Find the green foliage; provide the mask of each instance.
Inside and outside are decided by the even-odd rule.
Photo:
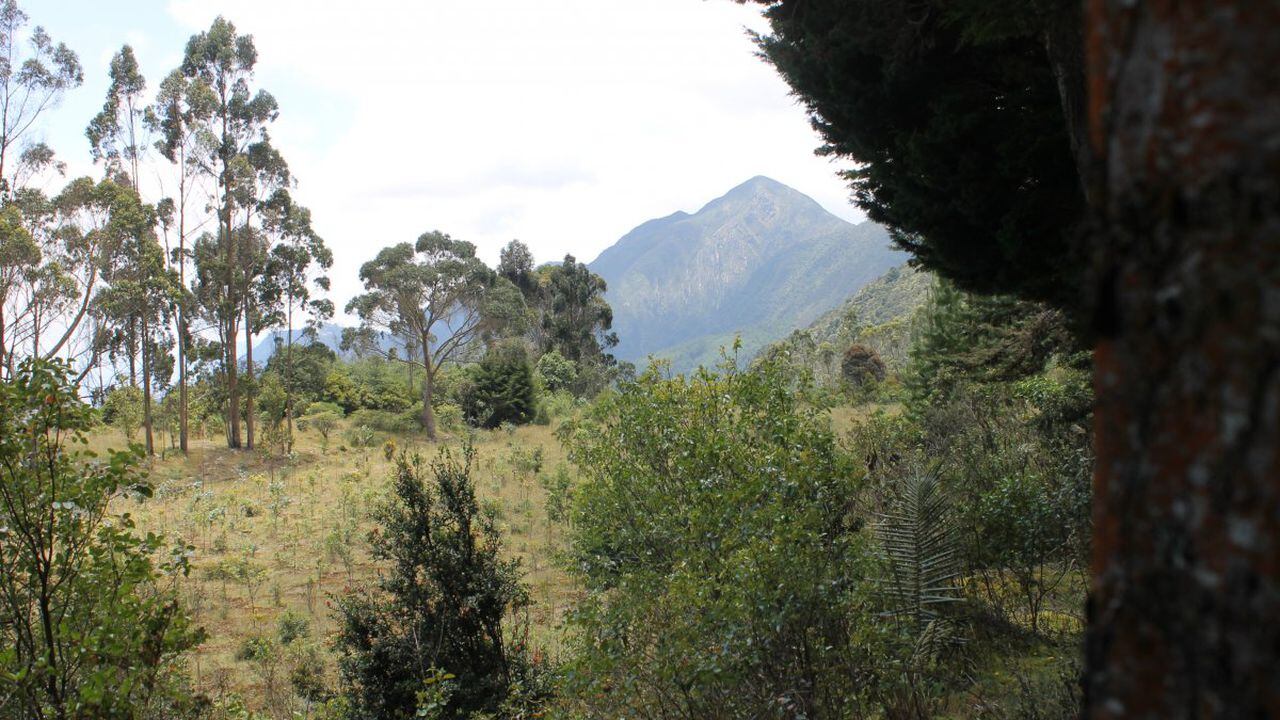
[[[896,613],[908,617],[922,633],[927,624],[940,618],[938,607],[958,599],[959,562],[957,541],[949,505],[935,475],[922,473],[911,473],[901,484],[889,511],[879,518],[877,532],[890,569],[888,593]]]
[[[549,392],[569,389],[575,381],[577,374],[577,369],[574,362],[567,359],[557,351],[553,349],[545,353],[538,360],[536,367],[536,373],[542,387]]]
[[[295,612],[288,610],[279,617],[277,624],[277,635],[281,645],[287,646],[310,635],[310,624],[306,618]]]
[[[1020,3],[858,0],[754,0],[766,6],[772,33],[759,39],[760,46],[810,112],[825,142],[822,153],[854,160],[857,168],[846,172],[857,202],[871,219],[891,227],[896,241],[925,267],[971,290],[1014,293],[1075,306],[1082,264],[1073,252],[1072,239],[1084,216],[1085,203],[1072,145],[1087,142],[1077,129],[1084,110],[1064,114],[1062,91],[1070,101],[1083,101],[1079,4],[1057,0]],[[1055,74],[1054,61],[1064,63]]]
[[[137,387],[125,385],[115,387],[108,393],[103,406],[103,422],[113,425],[123,433],[128,440],[132,441],[143,421],[143,414],[142,391]]]
[[[138,468],[139,450],[114,452],[98,462],[76,449],[92,424],[92,410],[79,400],[65,363],[26,360],[0,389],[0,594],[6,599],[0,618],[0,710],[16,717],[134,717],[153,704],[171,702],[162,695],[182,685],[167,681],[181,653],[201,642],[202,632],[192,628],[175,592],[174,581],[187,573],[189,547],[167,547],[163,538],[153,534],[138,536],[131,516],[112,508],[126,497],[149,497],[151,488]]]
[[[566,672],[575,707],[589,717],[848,717],[863,703],[866,684],[878,673],[876,655],[884,652],[885,631],[873,615],[874,563],[856,512],[854,470],[838,449],[821,411],[792,390],[790,376],[769,363],[755,371],[668,378],[652,369],[605,400],[586,419],[563,429],[583,479],[576,489],[569,562],[587,592],[572,619],[573,651]]]
[[[330,438],[332,433],[340,425],[341,415],[327,410],[323,410],[306,416],[299,420],[299,427],[304,430],[312,429],[321,436],[322,450],[327,451]]]
[[[1042,372],[1048,364],[1066,362],[1079,365],[1081,361],[1074,338],[1068,328],[1063,314],[1045,306],[1005,296],[978,296],[962,292],[949,283],[939,282],[934,287],[917,328],[918,340],[912,346],[905,382],[918,407],[944,404],[966,383],[1012,382]]]
[[[343,409],[335,403],[324,401],[310,402],[306,407],[306,415],[313,415],[326,412],[340,417],[344,415]]]
[[[290,361],[286,347],[278,347],[267,361],[264,376],[278,376],[285,387],[292,390],[294,411],[299,414],[311,404],[326,399],[327,381],[337,362],[335,352],[320,342],[300,343],[296,337]]]
[[[335,640],[344,692],[355,718],[409,717],[429,703],[436,718],[466,718],[470,713],[498,711],[517,679],[530,674],[521,646],[512,645],[507,638],[507,617],[529,603],[516,561],[502,559],[502,541],[493,517],[481,511],[471,477],[474,449],[466,447],[460,462],[444,449],[428,470],[419,456],[397,459],[394,499],[375,513],[382,530],[371,535],[372,554],[386,569],[374,586],[355,591],[339,599],[340,626]],[[451,675],[448,692],[440,692],[439,681],[444,673]]]
[[[473,385],[464,400],[463,410],[468,422],[480,427],[491,429],[506,423],[525,424],[534,418],[536,399],[532,372],[523,344],[513,343],[490,349],[473,373]]]
[[[347,310],[360,316],[363,334],[383,331],[416,339],[423,353],[422,370],[431,377],[425,384],[422,405],[423,425],[427,435],[434,438],[436,430],[433,407],[433,378],[443,364],[458,358],[475,341],[498,336],[524,323],[525,310],[522,296],[509,281],[498,275],[477,258],[474,245],[434,230],[420,236],[415,244],[403,243],[382,249],[375,258],[362,266],[359,273],[367,291],[348,302]],[[447,324],[449,335],[438,343],[431,341]]]
[[[390,412],[381,410],[365,409],[355,410],[348,418],[349,424],[353,427],[363,426],[378,432],[389,433],[406,434],[418,432],[421,428],[418,418],[414,412]]]
[[[556,349],[564,358],[581,363],[608,363],[613,359],[605,353],[618,343],[616,334],[611,332],[612,310],[604,298],[606,283],[572,256],[567,254],[562,263],[547,268],[547,301],[541,324],[548,340],[548,349]]]
[[[836,390],[848,379],[843,377],[841,349],[859,345],[872,351],[883,361],[885,376],[896,375],[905,366],[915,327],[913,319],[925,304],[934,281],[930,274],[905,266],[890,269],[887,273],[864,287],[838,307],[826,313],[808,327],[793,331],[789,336],[761,350],[760,359],[779,361],[811,372],[817,386]]]

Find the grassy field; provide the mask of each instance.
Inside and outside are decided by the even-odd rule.
[[[336,623],[332,599],[374,578],[377,570],[368,553],[367,534],[373,527],[370,512],[389,495],[394,464],[391,455],[402,450],[432,458],[442,447],[458,453],[465,438],[454,433],[433,444],[420,437],[374,435],[370,443],[357,445],[345,425],[332,432],[327,446],[314,431],[299,431],[292,459],[255,451],[229,451],[220,436],[194,440],[188,457],[171,450],[150,464],[155,496],[147,501],[122,500],[142,531],[155,531],[195,547],[191,575],[178,583],[195,621],[206,629],[210,638],[191,656],[188,669],[198,689],[217,701],[239,696],[249,708],[277,718],[307,716],[309,708],[292,690],[289,674],[301,664],[301,649],[318,659],[322,684],[329,689],[337,688],[336,668],[328,640]],[[577,593],[559,558],[566,530],[547,518],[548,487],[555,480],[576,482],[575,472],[551,427],[531,425],[472,434],[478,458],[473,477],[479,497],[497,511],[509,555],[520,558],[533,603],[528,618],[532,641],[554,657],[563,646],[562,620]],[[949,698],[939,713],[946,717],[972,717],[988,696],[1006,704],[1040,686],[1063,687],[1057,658],[1079,652],[1072,647],[1080,627],[1079,598],[1083,596],[1083,573],[1073,570],[1045,604],[1040,634],[1014,633],[1026,637],[1015,646],[976,654],[971,691]],[[832,428],[840,437],[876,409],[872,406],[832,408]],[[308,630],[300,641],[283,648],[279,628],[283,618],[304,620]],[[125,446],[125,437],[105,427],[91,437],[91,450]],[[260,639],[272,640],[277,653],[269,663],[244,652]],[[1004,622],[1027,628],[1027,617],[1009,616]],[[881,406],[889,414],[901,411],[898,406]]]
[[[332,434],[326,452],[316,432],[298,432],[294,458],[272,457],[261,451],[228,451],[221,437],[194,440],[187,458],[173,451],[151,463],[155,497],[120,508],[133,514],[141,531],[155,531],[195,546],[191,575],[179,584],[195,620],[209,632],[209,638],[191,658],[190,669],[198,688],[217,698],[236,692],[246,698],[250,707],[263,708],[275,679],[263,665],[236,657],[252,638],[276,638],[280,618],[287,612],[307,620],[309,645],[319,650],[330,688],[336,680],[326,638],[335,626],[331,598],[373,577],[377,570],[368,556],[366,537],[372,526],[369,511],[388,495],[394,465],[381,434],[368,447],[353,447],[342,428]],[[477,467],[474,477],[479,497],[497,507],[509,554],[520,558],[533,602],[529,617],[532,639],[554,655],[560,643],[559,622],[575,591],[555,559],[564,532],[547,520],[545,478],[573,471],[550,427],[527,426],[519,428],[476,432]],[[453,435],[434,445],[421,438],[394,437],[395,448],[433,458],[441,446],[459,450],[463,438]],[[125,446],[125,437],[108,427],[91,438],[91,449]]]

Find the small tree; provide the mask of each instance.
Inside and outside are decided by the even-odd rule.
[[[577,377],[577,369],[574,362],[566,358],[558,351],[553,349],[542,356],[537,362],[536,371],[547,391],[552,392],[568,389]]]
[[[81,442],[92,423],[91,409],[77,398],[77,388],[67,381],[71,368],[63,362],[26,360],[11,380],[0,385],[0,598],[0,715],[26,718],[135,717],[175,683],[163,682],[178,654],[198,644],[203,634],[190,626],[172,582],[188,570],[185,547],[166,553],[163,537],[136,535],[130,515],[112,513],[111,502],[128,495],[149,496],[151,492],[133,452],[112,452],[104,463],[70,449]]]
[[[142,393],[139,388],[125,385],[114,388],[108,393],[103,407],[104,419],[123,433],[128,441],[132,442],[143,421]]]
[[[441,366],[466,349],[472,342],[505,326],[518,325],[524,321],[525,309],[520,292],[507,280],[499,276],[476,257],[474,245],[437,231],[421,235],[415,244],[404,243],[383,249],[373,260],[363,265],[359,273],[367,292],[349,301],[346,310],[360,316],[364,340],[372,340],[375,332],[385,331],[399,337],[413,337],[421,350],[421,360],[396,358],[402,362],[417,364],[425,370],[422,388],[422,424],[429,438],[436,439],[436,423],[432,404],[436,380]],[[376,347],[376,342],[364,342],[367,347]]]
[[[885,364],[877,352],[873,349],[861,344],[854,344],[845,351],[841,364],[841,372],[843,380],[856,388],[860,388],[874,382],[879,382],[885,378],[886,370]]]
[[[535,393],[531,369],[523,346],[515,344],[491,349],[476,369],[473,385],[464,400],[464,414],[469,422],[477,426],[492,429],[504,423],[523,424],[532,420],[535,408]]]
[[[337,413],[327,410],[323,410],[302,418],[300,422],[304,425],[303,429],[312,428],[321,436],[322,450],[327,451],[331,433],[336,429],[339,423],[340,417]]]
[[[340,626],[336,641],[344,691],[357,718],[411,717],[419,707],[419,696],[430,689],[432,679],[445,672],[457,679],[438,717],[462,718],[476,712],[497,712],[528,669],[520,648],[508,646],[503,619],[529,603],[516,560],[502,560],[502,542],[493,514],[481,510],[470,475],[476,452],[467,445],[460,462],[444,449],[430,467],[433,482],[423,482],[427,471],[420,456],[398,458],[394,501],[375,512],[382,529],[371,534],[373,558],[387,565],[374,588],[361,588],[339,599]]]

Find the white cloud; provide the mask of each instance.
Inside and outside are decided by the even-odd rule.
[[[681,209],[691,210],[754,174],[765,174],[803,190],[843,217],[856,218],[833,166],[811,154],[819,141],[773,69],[757,59],[744,27],[764,30],[758,9],[724,0],[558,0],[491,0],[400,2],[369,0],[355,5],[313,0],[172,0],[169,14],[189,32],[204,28],[219,12],[256,37],[260,85],[278,95],[283,113],[272,133],[300,180],[298,196],[312,207],[317,227],[335,249],[334,295],[340,305],[359,289],[355,270],[379,248],[437,228],[476,243],[491,262],[504,243],[516,236],[529,243],[540,262],[568,253],[589,260],[639,222]]]

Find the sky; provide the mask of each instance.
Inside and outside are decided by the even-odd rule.
[[[324,0],[19,0],[33,21],[79,54],[86,78],[47,118],[38,133],[68,165],[68,176],[101,174],[91,163],[83,128],[103,104],[110,58],[125,42],[133,46],[151,90],[179,62],[186,40],[220,13],[257,41],[256,85],[277,97],[281,115],[269,132],[297,178],[295,198],[312,209],[314,226],[334,251],[333,298],[340,309],[359,290],[358,267],[382,248],[436,229],[476,244],[483,259],[495,265],[500,248],[516,237],[530,246],[538,263],[568,255],[589,261],[639,223],[680,210],[691,212],[754,175],[768,175],[813,197],[834,214],[857,223],[864,216],[850,204],[839,166],[813,153],[821,140],[775,70],[757,57],[748,30],[766,31],[759,7],[718,0],[373,0],[341,3]]]

